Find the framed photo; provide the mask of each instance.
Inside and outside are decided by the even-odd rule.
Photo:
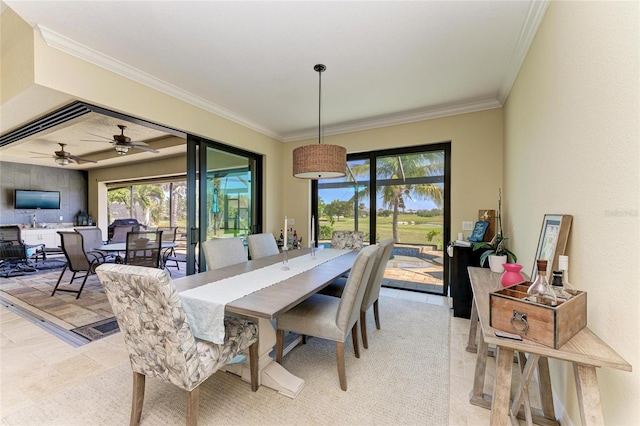
[[[556,270],[558,266],[558,257],[564,254],[572,220],[572,215],[545,214],[543,221],[536,253],[536,258],[534,259],[531,280],[534,280],[538,273],[536,261],[540,259],[547,260],[547,276],[550,277],[553,270]]]

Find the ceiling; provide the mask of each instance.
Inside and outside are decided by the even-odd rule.
[[[154,1],[116,2],[20,1],[8,0],[3,3],[40,32],[48,44],[222,116],[285,142],[318,136],[318,74],[312,67],[319,62],[328,66],[322,77],[322,127],[326,135],[488,109],[502,107],[548,4],[544,1],[241,1]],[[111,145],[78,143],[89,134],[107,136],[119,133],[116,124],[128,124],[126,134],[134,140],[161,140],[167,134],[92,113],[70,126],[30,138],[18,146],[0,148],[3,160],[35,163],[54,159],[30,159],[30,152],[52,153],[59,149],[58,142],[68,143],[66,150],[77,156],[107,154]],[[173,155],[185,145],[165,143],[171,148],[158,148],[162,155]],[[101,158],[98,165],[84,164],[78,168],[102,166],[125,159]],[[139,159],[156,155],[139,152]]]

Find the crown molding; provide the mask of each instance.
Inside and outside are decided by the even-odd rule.
[[[392,114],[368,119],[349,122],[336,125],[323,126],[322,136],[327,136],[366,130],[415,122],[469,113],[498,108],[503,105],[496,98],[470,102],[463,104],[437,107],[408,112],[397,114]],[[298,141],[317,137],[318,133],[317,128],[286,134],[283,138],[284,142]]]
[[[80,59],[98,66],[130,79],[151,88],[234,122],[270,137],[281,140],[281,136],[272,130],[244,117],[234,113],[224,108],[144,72],[64,36],[41,25],[36,25],[47,45],[62,51]]]
[[[498,91],[497,98],[500,103],[504,104],[516,79],[520,69],[524,61],[550,3],[550,0],[531,1],[529,8],[513,53],[504,79]]]

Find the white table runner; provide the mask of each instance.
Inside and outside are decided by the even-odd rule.
[[[309,254],[293,258],[288,261],[289,270],[282,270],[283,265],[282,261],[265,267],[188,290],[180,293],[183,307],[190,323],[193,334],[198,338],[220,344],[224,343],[225,332],[224,323],[224,314],[226,304],[254,292],[282,281],[309,270],[318,265],[352,251],[341,249],[325,249],[316,251],[316,260]]]

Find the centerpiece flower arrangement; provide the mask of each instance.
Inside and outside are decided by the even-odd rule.
[[[502,263],[507,263],[510,259],[513,263],[517,262],[517,257],[513,252],[506,248],[505,243],[508,237],[504,237],[502,225],[501,200],[501,189],[499,189],[498,208],[496,216],[497,220],[497,232],[490,242],[479,242],[473,245],[473,251],[483,248],[488,249],[483,252],[480,258],[480,263],[482,267],[490,256],[502,257],[506,256],[506,261],[502,261],[499,265],[500,267],[498,272],[501,272],[502,268]],[[490,259],[490,266],[492,262]]]

